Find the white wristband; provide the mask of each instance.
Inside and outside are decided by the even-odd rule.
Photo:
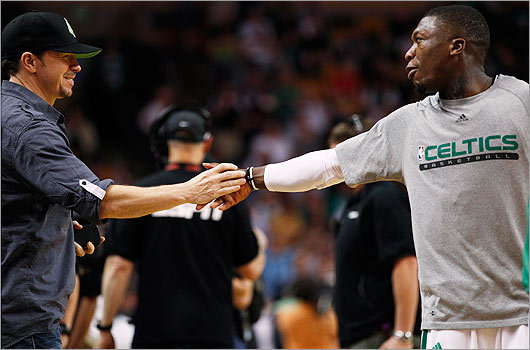
[[[284,162],[266,165],[264,173],[264,180],[266,188],[270,191],[285,192],[301,192],[313,189],[322,189],[344,181],[342,173],[335,149],[328,149],[319,151],[311,152]]]

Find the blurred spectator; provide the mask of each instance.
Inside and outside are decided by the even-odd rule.
[[[175,100],[175,92],[173,86],[169,84],[165,84],[157,88],[152,99],[142,108],[138,114],[137,120],[140,130],[145,134],[149,134],[149,129],[152,124],[164,109],[173,104]]]
[[[276,323],[282,346],[278,348],[293,349],[337,349],[339,346],[337,334],[338,328],[336,316],[331,305],[332,295],[331,288],[317,279],[304,277],[294,282],[287,293],[287,298],[280,301],[276,311]]]

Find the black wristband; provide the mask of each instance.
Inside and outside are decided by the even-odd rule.
[[[245,178],[250,187],[253,191],[257,190],[259,189],[255,186],[253,174],[253,167],[247,167],[246,169],[246,173]]]
[[[103,326],[101,325],[101,321],[98,321],[96,327],[98,330],[103,331],[110,331],[112,327],[113,323],[112,322],[108,325],[107,326]]]

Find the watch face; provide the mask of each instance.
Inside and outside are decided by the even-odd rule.
[[[395,330],[397,331],[394,331],[393,336],[404,342],[408,342],[412,337],[412,332],[408,331],[409,332],[404,332],[399,330]]]

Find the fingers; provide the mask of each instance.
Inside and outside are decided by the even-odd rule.
[[[220,180],[218,181],[224,181],[232,179],[239,179],[244,180],[243,183],[246,182],[245,177],[245,171],[239,170],[235,170],[237,171],[228,171],[221,173],[215,177]]]
[[[199,211],[203,209],[207,204],[200,204],[196,205],[196,211]]]
[[[242,187],[239,185],[233,185],[231,186],[224,187],[218,190],[217,193],[219,196],[223,196],[237,191]]]
[[[74,229],[79,230],[80,230],[84,227],[80,224],[79,223],[79,222],[75,220],[73,220],[73,225]]]
[[[218,173],[221,173],[227,171],[231,171],[236,170],[239,168],[235,165],[230,163],[220,163],[210,170],[214,171]],[[214,164],[216,163],[211,163]]]
[[[210,206],[210,208],[214,209],[221,205],[224,201],[223,198],[219,198],[217,199],[213,202],[212,203]]]
[[[93,254],[95,249],[95,248],[92,242],[89,241],[87,244],[87,247],[86,252],[89,254]]]
[[[230,203],[228,202],[224,202],[219,208],[219,210],[223,211],[228,209],[232,207],[232,206],[236,204],[235,202]]]
[[[80,257],[83,257],[85,254],[85,252],[81,246],[76,242],[74,242],[75,250],[76,255]]]
[[[218,165],[220,163],[207,163],[205,162],[201,164],[207,169],[211,169]]]
[[[101,236],[100,239],[100,245],[105,241],[105,237]]]

